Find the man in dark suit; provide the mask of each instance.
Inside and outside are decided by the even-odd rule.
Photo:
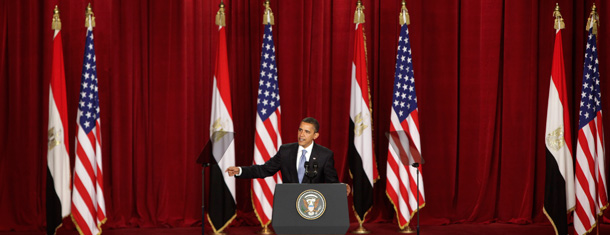
[[[262,165],[257,165],[237,167],[233,166],[226,169],[229,175],[239,178],[263,178],[274,175],[276,172],[281,171],[283,183],[339,183],[336,171],[334,165],[333,152],[324,147],[313,142],[319,135],[319,124],[317,120],[311,117],[303,119],[298,130],[298,142],[282,145],[276,155]],[[311,178],[306,175],[305,162],[308,162],[308,170],[311,172],[316,171],[315,177],[310,173]]]

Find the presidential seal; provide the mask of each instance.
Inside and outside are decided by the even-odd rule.
[[[305,219],[309,220],[313,220],[317,219],[322,216],[325,211],[326,207],[326,202],[324,197],[318,190],[309,189],[302,192],[297,199],[296,204],[296,208],[299,215]]]

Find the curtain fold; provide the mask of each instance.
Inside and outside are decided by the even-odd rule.
[[[610,110],[610,79],[610,43],[610,3],[598,0],[485,1],[479,0],[407,0],[411,23],[409,27],[419,111],[426,203],[421,212],[421,224],[480,223],[500,222],[523,224],[548,222],[542,212],[545,163],[544,133],[554,34],[552,13],[557,1],[566,24],[563,39],[572,133],[576,133],[586,31],[584,27],[594,1],[600,14],[599,55],[603,109]],[[96,20],[95,35],[102,122],[103,159],[106,205],[108,221],[103,228],[201,226],[201,167],[194,162],[209,137],[212,80],[214,71],[218,28],[214,23],[219,1],[110,0],[92,2]],[[84,25],[86,2],[50,0],[0,1],[0,85],[0,186],[0,230],[43,230],[45,220],[44,191],[46,167],[48,89],[52,36],[51,22],[53,6],[58,4],[61,14],[70,137],[72,149],[86,29]],[[282,134],[284,143],[295,142],[299,121],[310,115],[320,120],[320,136],[316,142],[333,150],[337,172],[342,182],[351,183],[346,153],[348,149],[349,94],[356,0],[312,1],[270,1],[275,20],[273,29],[282,102]],[[363,0],[368,72],[373,112],[374,149],[381,178],[375,183],[373,208],[366,218],[371,222],[396,222],[394,208],[385,195],[387,147],[396,52],[399,30],[400,0]],[[236,165],[250,165],[253,157],[257,93],[263,28],[263,1],[229,0],[226,4],[228,53],[235,131]],[[237,180],[237,218],[231,225],[259,225],[250,202],[250,180]],[[68,218],[63,229],[74,229]],[[356,219],[350,209],[351,222]]]

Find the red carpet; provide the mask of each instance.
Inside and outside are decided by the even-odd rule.
[[[457,224],[441,226],[435,226],[425,225],[420,227],[420,234],[425,235],[447,234],[458,235],[486,235],[490,234],[499,235],[519,234],[554,235],[555,233],[553,229],[550,225],[520,225],[495,223],[493,224]],[[194,235],[201,234],[201,227],[189,227],[187,228],[147,228],[109,229],[103,230],[103,235],[125,235],[136,234],[159,235]],[[374,224],[365,224],[365,227],[372,232],[369,234],[403,234],[398,232],[396,224],[380,223]],[[258,227],[244,226],[246,227],[230,227],[225,230],[226,234],[255,234],[261,229]],[[45,234],[41,231],[39,232],[0,232],[0,235],[30,235]],[[603,223],[599,234],[610,234],[610,225]],[[79,234],[75,231],[59,231],[56,235],[74,235]],[[349,231],[351,231],[357,228],[357,224],[352,224]],[[213,234],[207,226],[206,228],[206,234]],[[573,229],[570,227],[570,234],[573,234]],[[592,234],[596,234],[595,229]]]

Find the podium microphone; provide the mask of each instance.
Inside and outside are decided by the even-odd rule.
[[[309,179],[309,183],[311,183],[313,182],[313,178],[317,175],[317,168],[318,166],[317,161],[313,161],[312,160],[311,165],[309,161],[306,161],[304,166],[305,168],[305,176]],[[310,167],[314,168],[312,169],[314,170],[310,170]]]
[[[318,172],[317,170],[318,166],[318,162],[314,160],[312,163],[313,171],[309,177],[310,181],[310,183],[313,183],[313,178],[315,178],[316,177]]]
[[[310,166],[309,161],[306,161],[304,164],[305,171],[304,176],[309,179],[309,183],[311,183],[311,181],[309,169]],[[304,183],[305,183],[305,180],[301,181]]]

